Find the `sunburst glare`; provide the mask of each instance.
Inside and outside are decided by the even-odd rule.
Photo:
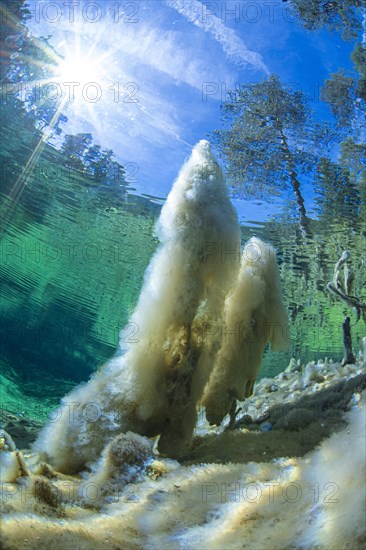
[[[91,82],[95,82],[99,83],[102,79],[102,69],[98,61],[98,60],[91,62],[87,56],[79,56],[64,59],[59,65],[57,72],[60,81],[65,82],[77,82],[83,85]]]
[[[102,48],[104,32],[94,36],[92,44],[90,37],[84,36],[83,45],[80,41],[81,32],[71,36],[64,36],[63,41],[57,45],[62,56],[57,65],[54,72],[54,80],[62,89],[63,104],[62,108],[67,112],[72,111],[75,115],[91,122],[97,129],[100,124],[100,119],[95,110],[96,104],[103,100],[104,108],[106,100],[112,95],[107,93],[108,87],[112,84],[110,72],[110,59],[113,54],[113,49],[106,49]]]

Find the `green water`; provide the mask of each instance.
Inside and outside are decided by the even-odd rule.
[[[26,172],[22,173],[32,153],[32,148],[19,147],[19,134],[25,142],[26,131],[14,122],[8,130],[8,138],[0,160],[7,169],[2,199],[4,211],[1,246],[2,265],[1,318],[3,379],[2,402],[11,403],[11,408],[32,408],[35,403],[50,407],[73,385],[87,379],[91,373],[115,353],[120,329],[126,324],[136,302],[142,284],[144,272],[157,245],[153,230],[160,208],[147,200],[129,195],[125,189],[97,186],[82,173],[70,172],[64,165],[61,153],[44,143]],[[366,286],[365,274],[366,252],[365,241],[366,223],[352,216],[338,216],[335,211],[330,220],[311,220],[311,236],[304,239],[295,221],[279,220],[242,227],[243,242],[254,234],[274,244],[277,248],[281,274],[290,321],[291,345],[287,353],[266,353],[261,375],[274,375],[286,367],[291,357],[301,358],[303,362],[327,356],[339,361],[342,357],[341,321],[349,310],[325,291],[325,285],[332,278],[334,265],[344,249],[349,249],[355,274],[354,295],[362,295]],[[353,329],[353,338],[356,351],[366,330],[361,320]]]
[[[10,100],[1,100],[1,123],[2,145],[0,157],[1,171],[1,352],[1,403],[5,408],[42,418],[72,386],[84,381],[116,352],[119,332],[126,324],[138,298],[145,270],[158,244],[153,229],[161,207],[146,198],[135,196],[125,181],[111,182],[98,180],[81,168],[68,165],[67,158],[59,148],[50,146],[40,128],[45,114],[26,110],[20,100],[12,96]],[[292,356],[304,362],[326,357],[341,361],[343,354],[341,324],[346,314],[351,314],[353,324],[357,319],[343,303],[334,299],[326,290],[326,285],[332,278],[335,263],[346,248],[351,252],[351,265],[355,275],[353,294],[366,300],[366,181],[357,181],[357,193],[323,181],[323,186],[313,188],[313,211],[308,210],[309,226],[306,236],[300,226],[294,199],[290,192],[283,204],[282,214],[265,223],[258,223],[255,210],[252,219],[242,227],[242,242],[255,235],[277,247],[285,302],[289,311],[291,343],[288,352],[274,353],[266,350],[261,376],[272,376],[285,369]],[[359,350],[361,339],[365,334],[365,326],[361,319],[352,329],[354,351]],[[9,64],[9,73],[13,79],[24,77]]]
[[[8,132],[1,158],[3,173],[2,191],[1,286],[2,375],[3,379],[1,400],[8,402],[17,402],[28,397],[56,402],[70,385],[87,379],[96,368],[115,353],[120,329],[125,325],[137,299],[145,269],[157,245],[153,230],[159,208],[145,199],[127,196],[124,189],[98,186],[81,172],[67,169],[59,151],[43,143],[32,160],[32,147],[19,148],[19,141],[31,143],[34,136],[29,133],[15,120],[4,131]]]

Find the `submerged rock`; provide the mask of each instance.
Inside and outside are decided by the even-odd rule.
[[[272,423],[268,421],[266,421],[260,424],[260,430],[263,432],[267,432],[272,430]]]

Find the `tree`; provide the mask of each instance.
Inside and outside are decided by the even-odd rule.
[[[344,69],[341,69],[336,73],[331,74],[330,78],[326,80],[321,91],[321,99],[329,104],[332,112],[340,126],[348,126],[353,115],[355,106],[357,85],[355,79],[346,75]]]
[[[102,151],[98,162],[94,172],[97,181],[104,183],[106,182],[107,175],[110,167],[113,155],[113,150],[107,149]]]
[[[17,43],[24,35],[26,31],[24,24],[31,16],[30,12],[25,4],[27,0],[13,0],[10,2],[4,0],[0,0],[0,16],[1,20],[0,31],[0,48],[1,52],[0,61],[0,78],[2,82],[6,79],[9,68],[12,62],[12,57],[17,51],[18,46]]]
[[[366,163],[365,126],[366,72],[366,47],[364,43],[357,43],[351,55],[356,71],[356,77],[348,75],[341,69],[326,80],[322,89],[322,99],[328,102],[332,112],[336,118],[339,135],[344,138],[345,132],[348,136],[341,142],[340,147],[341,152],[339,160],[340,166],[348,171],[349,177],[358,188],[361,198],[365,199],[366,177]],[[364,204],[363,199],[360,204]]]
[[[318,206],[318,210],[322,217],[334,223],[335,219],[344,220],[356,221],[358,219],[360,199],[357,185],[352,180],[349,170],[330,160],[322,156],[317,167],[317,174],[315,182],[315,190],[317,191],[316,202]]]
[[[86,150],[83,156],[84,164],[87,166],[90,173],[97,177],[99,171],[98,168],[99,164],[102,154],[100,145],[91,144]]]
[[[211,138],[227,161],[229,183],[244,196],[257,195],[261,192],[267,194],[276,194],[290,185],[294,193],[298,210],[300,226],[305,233],[309,233],[309,224],[296,168],[301,166],[303,172],[309,171],[313,158],[310,142],[317,144],[324,128],[313,123],[306,98],[302,92],[285,89],[277,76],[271,76],[268,80],[254,84],[242,85],[236,90],[229,93],[229,99],[222,106],[223,123],[229,128],[222,130],[216,130],[211,134]]]
[[[354,64],[359,76],[356,94],[361,100],[366,101],[366,44],[360,42],[356,44],[354,49],[351,55],[351,58]]]
[[[84,161],[93,176],[98,183],[102,183],[106,180],[109,169],[111,165],[113,154],[114,154],[112,150],[102,150],[100,145],[91,145],[87,150],[84,155]]]
[[[308,30],[318,30],[324,27],[332,31],[340,31],[344,40],[351,40],[358,36],[362,29],[362,14],[361,9],[364,5],[364,0],[337,0],[333,1],[323,0],[291,0],[291,5],[296,15]]]
[[[347,129],[352,125],[364,125],[366,90],[366,70],[362,63],[366,60],[366,50],[364,45],[360,43],[356,45],[351,57],[357,71],[357,77],[346,74],[345,70],[341,69],[336,73],[331,74],[330,78],[325,80],[324,84],[321,91],[321,99],[329,103],[331,110],[337,121],[339,129],[343,128]]]
[[[126,173],[124,167],[117,162],[118,161],[111,160],[108,171],[107,176],[107,182],[114,185],[121,186],[125,188],[127,187],[126,177]]]
[[[353,137],[347,137],[341,144],[341,151],[340,164],[349,170],[351,176],[357,183],[362,184],[360,183],[366,184],[366,143],[357,143]]]
[[[117,161],[113,160],[114,154],[113,150],[109,149],[102,150],[101,146],[97,144],[93,144],[93,136],[89,133],[81,133],[74,135],[65,135],[61,150],[66,159],[66,165],[79,171],[85,172],[93,180],[98,184],[106,184],[126,186],[125,177],[125,170]]]
[[[51,81],[54,75],[61,57],[49,43],[50,37],[46,38],[42,37],[38,38],[31,35],[24,23],[31,17],[24,0],[14,0],[6,2],[0,0],[0,6],[2,22],[0,35],[1,49],[1,69],[0,73],[2,84],[8,87],[6,95],[6,105],[11,104],[26,110],[38,130],[50,129],[50,133],[61,134],[59,124],[68,120],[59,110],[60,99],[52,88]],[[21,104],[16,102],[21,99]]]
[[[37,122],[37,127],[43,131],[47,128],[51,134],[56,133],[58,136],[61,132],[60,123],[67,121],[67,117],[60,112],[60,104],[59,89],[53,80],[59,63],[62,58],[54,49],[49,42],[49,38],[28,36],[19,42],[18,47],[18,55],[16,61],[11,67],[8,75],[11,82],[23,85],[25,89],[24,104],[28,112],[34,117]]]
[[[71,167],[79,170],[83,170],[85,166],[84,163],[84,155],[91,145],[93,139],[91,133],[79,133],[75,135],[66,134],[61,149],[66,158],[67,165]]]

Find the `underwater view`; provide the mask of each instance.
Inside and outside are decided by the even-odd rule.
[[[1,288],[0,415],[1,547],[7,549],[51,549],[337,550],[366,547],[366,10],[363,0],[211,1],[193,0],[0,0],[1,150]]]

